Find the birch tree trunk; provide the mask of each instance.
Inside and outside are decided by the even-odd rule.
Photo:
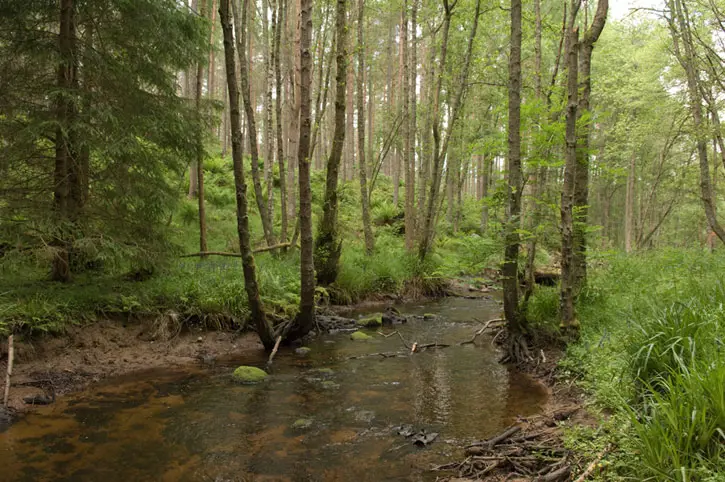
[[[323,216],[318,227],[318,234],[315,243],[315,265],[318,284],[328,285],[334,282],[338,273],[338,267],[342,244],[338,234],[338,193],[339,169],[345,140],[346,122],[346,108],[347,78],[348,74],[347,63],[346,0],[337,0],[336,13],[336,76],[335,121],[331,152],[327,161],[326,183],[325,196],[323,204]]]
[[[374,252],[375,246],[375,239],[372,230],[370,213],[369,198],[367,179],[367,159],[365,149],[365,88],[364,84],[365,62],[364,23],[364,10],[365,0],[359,0],[358,6],[357,27],[357,56],[358,64],[357,87],[358,137],[358,167],[361,198],[361,205],[363,226],[366,254],[370,255]],[[372,136],[373,134],[370,129],[367,135]],[[369,155],[373,155],[370,150]]]
[[[237,81],[236,77],[235,52],[232,27],[230,16],[230,0],[220,0],[220,19],[223,31],[225,60],[230,107],[230,122],[232,134],[232,152],[237,208],[237,226],[246,292],[248,299],[252,322],[266,350],[271,350],[275,343],[273,331],[267,320],[265,311],[260,296],[256,276],[256,267],[252,253],[248,217],[247,191],[242,158],[242,145],[240,105]]]
[[[240,62],[240,81],[241,93],[246,116],[251,160],[251,168],[256,204],[258,208],[262,224],[265,240],[269,247],[277,244],[275,239],[266,201],[266,197],[263,192],[259,170],[259,157],[257,139],[256,123],[253,106],[251,100],[251,94],[248,65],[245,50],[247,30],[247,12],[249,8],[249,0],[243,0],[240,16],[234,16],[237,43]],[[235,3],[235,14],[239,14],[239,6]]]
[[[573,26],[575,13],[572,11],[572,21],[570,25],[567,56],[568,76],[567,90],[568,96],[566,115],[566,149],[564,179],[561,202],[562,243],[561,254],[561,281],[560,308],[561,324],[564,331],[577,327],[574,311],[573,268],[573,215],[574,189],[577,155],[577,146],[576,125],[578,105],[578,29]]]

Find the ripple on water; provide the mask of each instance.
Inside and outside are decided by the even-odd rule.
[[[404,351],[398,336],[385,338],[368,331],[375,338],[365,343],[351,342],[345,334],[322,336],[308,346],[312,349],[303,360],[291,350],[278,353],[268,381],[254,386],[237,386],[230,381],[230,369],[241,364],[261,365],[264,361],[257,355],[222,361],[204,370],[148,371],[110,380],[88,391],[60,399],[56,405],[42,408],[0,434],[0,465],[3,469],[3,482],[49,480],[78,481],[260,481],[435,480],[425,469],[454,455],[458,442],[494,435],[517,417],[536,413],[547,396],[545,389],[528,378],[496,363],[500,355],[483,337],[476,346],[458,346],[395,358],[367,357],[350,359],[370,353]],[[422,343],[453,343],[466,339],[481,325],[469,323],[473,318],[484,319],[498,317],[499,305],[490,300],[447,299],[397,307],[406,314],[437,313],[437,320],[418,320],[396,327],[407,341]],[[441,434],[436,442],[425,449],[416,448],[391,428],[405,424]],[[293,425],[299,420],[311,421],[302,429]]]

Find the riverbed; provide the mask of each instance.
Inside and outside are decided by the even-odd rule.
[[[493,299],[444,298],[439,300],[396,305],[404,315],[423,315],[403,325],[367,331],[373,338],[367,341],[351,341],[348,333],[324,334],[307,344],[311,351],[304,356],[289,348],[282,348],[269,369],[270,377],[259,385],[237,385],[229,373],[240,364],[264,367],[268,355],[257,349],[199,364],[141,371],[104,380],[85,391],[62,397],[53,405],[36,410],[0,434],[0,480],[5,481],[282,481],[434,481],[436,476],[429,468],[459,456],[462,444],[495,435],[518,418],[539,413],[548,396],[545,388],[530,378],[498,363],[501,353],[490,342],[490,337],[479,337],[476,344],[457,346],[482,326],[480,322],[500,315],[500,305]],[[384,337],[397,329],[406,342],[450,344],[454,346],[409,354],[398,335]],[[406,435],[412,431],[418,434],[439,434],[429,445],[417,446]],[[352,311],[348,316],[363,317],[374,309]]]

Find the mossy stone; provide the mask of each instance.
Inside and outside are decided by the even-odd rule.
[[[292,424],[291,428],[297,430],[302,430],[310,428],[312,425],[312,420],[306,419],[298,419]]]
[[[339,389],[341,385],[330,380],[326,380],[321,383],[322,388],[325,389]]]
[[[300,356],[307,356],[311,351],[312,350],[308,347],[306,347],[302,346],[304,347],[299,347],[295,349],[295,353]]]
[[[377,313],[371,316],[363,318],[357,321],[357,325],[359,326],[371,328],[377,327],[382,325],[382,313]]]
[[[350,340],[351,339],[355,341],[365,341],[371,339],[372,337],[360,331],[355,331],[357,332],[353,332],[350,336]]]
[[[437,318],[437,315],[435,314],[429,313],[425,313],[423,316],[424,320],[431,320]]]
[[[240,366],[233,371],[232,378],[236,381],[245,384],[252,384],[259,383],[265,380],[269,376],[265,371],[253,366]]]

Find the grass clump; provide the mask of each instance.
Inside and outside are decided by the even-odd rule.
[[[597,408],[609,414],[595,432],[573,431],[569,440],[573,447],[597,452],[610,442],[619,449],[607,457],[608,468],[602,480],[693,481],[722,481],[725,470],[725,364],[722,351],[725,292],[721,275],[725,266],[725,256],[697,251],[664,250],[634,255],[600,253],[596,261],[600,268],[591,271],[588,288],[579,295],[578,314],[582,328],[580,341],[568,347],[567,354],[560,367],[564,374],[574,379],[591,394]],[[540,289],[530,300],[528,313],[550,315],[554,306],[552,294]]]

